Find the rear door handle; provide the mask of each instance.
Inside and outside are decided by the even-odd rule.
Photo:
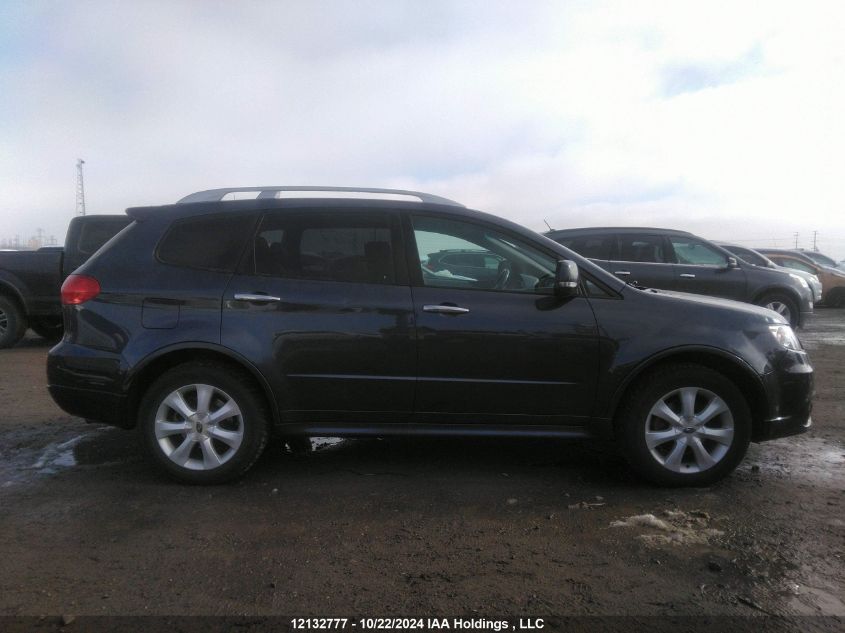
[[[470,309],[452,305],[423,305],[423,312],[446,314],[449,315],[459,315],[469,313]]]
[[[622,270],[618,271],[614,271],[614,274],[616,275],[627,276],[628,276],[632,273],[629,271]]]
[[[234,293],[234,299],[239,301],[256,302],[281,302],[281,297],[258,293]]]
[[[682,278],[695,278],[696,276],[695,274],[687,273],[681,273],[680,276]]]

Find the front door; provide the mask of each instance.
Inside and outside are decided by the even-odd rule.
[[[582,296],[559,300],[542,287],[555,272],[556,257],[538,246],[483,223],[457,221],[429,215],[413,216],[410,241],[417,249],[411,260],[415,316],[418,335],[418,378],[414,420],[422,423],[585,424],[592,410],[598,367],[598,343],[596,322],[588,300]],[[495,277],[471,276],[466,269],[430,268],[427,261],[447,249],[492,254],[499,261]]]
[[[276,212],[264,216],[241,272],[233,277],[224,296],[221,343],[246,355],[267,377],[279,403],[284,422],[398,422],[406,420],[412,409],[416,368],[416,342],[414,337],[412,300],[404,257],[399,251],[399,218],[389,213],[365,213],[348,209],[332,212],[311,210],[306,213]]]
[[[674,253],[676,284],[677,291],[727,298],[741,301],[745,300],[746,278],[745,271],[740,267],[728,267],[728,256],[724,252],[705,242],[692,236],[673,235],[668,238]]]

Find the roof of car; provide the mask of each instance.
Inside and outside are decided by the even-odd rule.
[[[800,261],[811,264],[818,267],[820,265],[804,254],[790,249],[783,249],[762,247],[754,249],[767,256],[774,254],[774,255],[791,257]]]
[[[545,233],[545,235],[553,237],[568,235],[598,234],[631,233],[653,233],[669,235],[674,235],[693,236],[688,232],[679,230],[653,227],[632,227],[589,227],[552,230]]]
[[[421,210],[438,210],[460,215],[470,216],[477,215],[484,216],[488,215],[462,206],[445,205],[423,202],[413,202],[401,200],[370,199],[364,198],[308,197],[306,198],[271,198],[188,203],[179,203],[153,206],[131,207],[126,210],[126,214],[135,219],[141,220],[152,218],[174,219],[224,213],[246,213],[270,209],[307,209],[320,208],[338,210],[342,209]]]
[[[763,247],[758,247],[754,249],[764,253],[776,253],[786,255],[794,256],[799,258],[806,257],[803,253],[790,249],[786,249]]]
[[[424,192],[410,190],[368,187],[330,186],[320,185],[277,185],[273,186],[246,186],[211,189],[195,192],[180,199],[177,204],[223,201],[228,194],[243,193],[249,194],[258,199],[274,199],[281,198],[281,193],[300,193],[309,192],[313,193],[352,194],[365,194],[364,198],[372,194],[413,198],[423,202],[452,206],[463,207],[461,203],[444,197]]]

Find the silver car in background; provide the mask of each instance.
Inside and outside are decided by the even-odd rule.
[[[814,274],[777,265],[777,264],[764,255],[750,248],[729,243],[721,242],[714,242],[718,245],[732,253],[744,261],[752,265],[780,270],[789,274],[794,278],[807,284],[811,290],[814,303],[820,303],[823,292],[823,286],[819,278]]]

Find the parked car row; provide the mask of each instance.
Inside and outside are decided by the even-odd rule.
[[[751,303],[775,310],[794,326],[801,326],[813,309],[813,299],[808,283],[798,276],[752,265],[713,243],[686,232],[666,229],[625,227],[621,228],[588,228],[552,231],[547,234],[550,238],[587,257],[612,274],[645,287],[720,297]]]
[[[800,433],[810,427],[814,370],[788,322],[804,319],[813,301],[801,277],[749,264],[686,232],[630,229],[558,232],[555,241],[507,221],[425,193],[367,189],[362,192],[410,199],[279,198],[280,193],[314,188],[264,187],[254,200],[223,200],[229,194],[254,188],[199,191],[172,205],[127,209],[128,225],[64,281],[61,292],[66,333],[48,355],[48,384],[54,400],[67,412],[90,420],[136,429],[155,463],[180,482],[215,483],[243,475],[261,455],[272,429],[282,437],[402,435],[483,435],[614,439],[636,472],[659,485],[707,485],[730,473],[743,458],[749,443]],[[774,309],[705,296],[703,292],[755,301]]]
[[[750,248],[733,244],[721,242],[715,242],[715,243],[739,258],[748,263],[756,266],[778,270],[803,278],[808,284],[812,292],[812,297],[815,305],[822,301],[823,293],[823,286],[818,276],[810,272],[790,268],[778,265],[770,259],[761,253]]]
[[[825,304],[834,307],[845,307],[845,271],[818,263],[818,259],[809,256],[809,251],[798,251],[779,249],[769,249],[763,248],[759,251],[778,265],[789,269],[797,273],[803,272],[815,275],[820,281],[824,290],[822,300]]]

